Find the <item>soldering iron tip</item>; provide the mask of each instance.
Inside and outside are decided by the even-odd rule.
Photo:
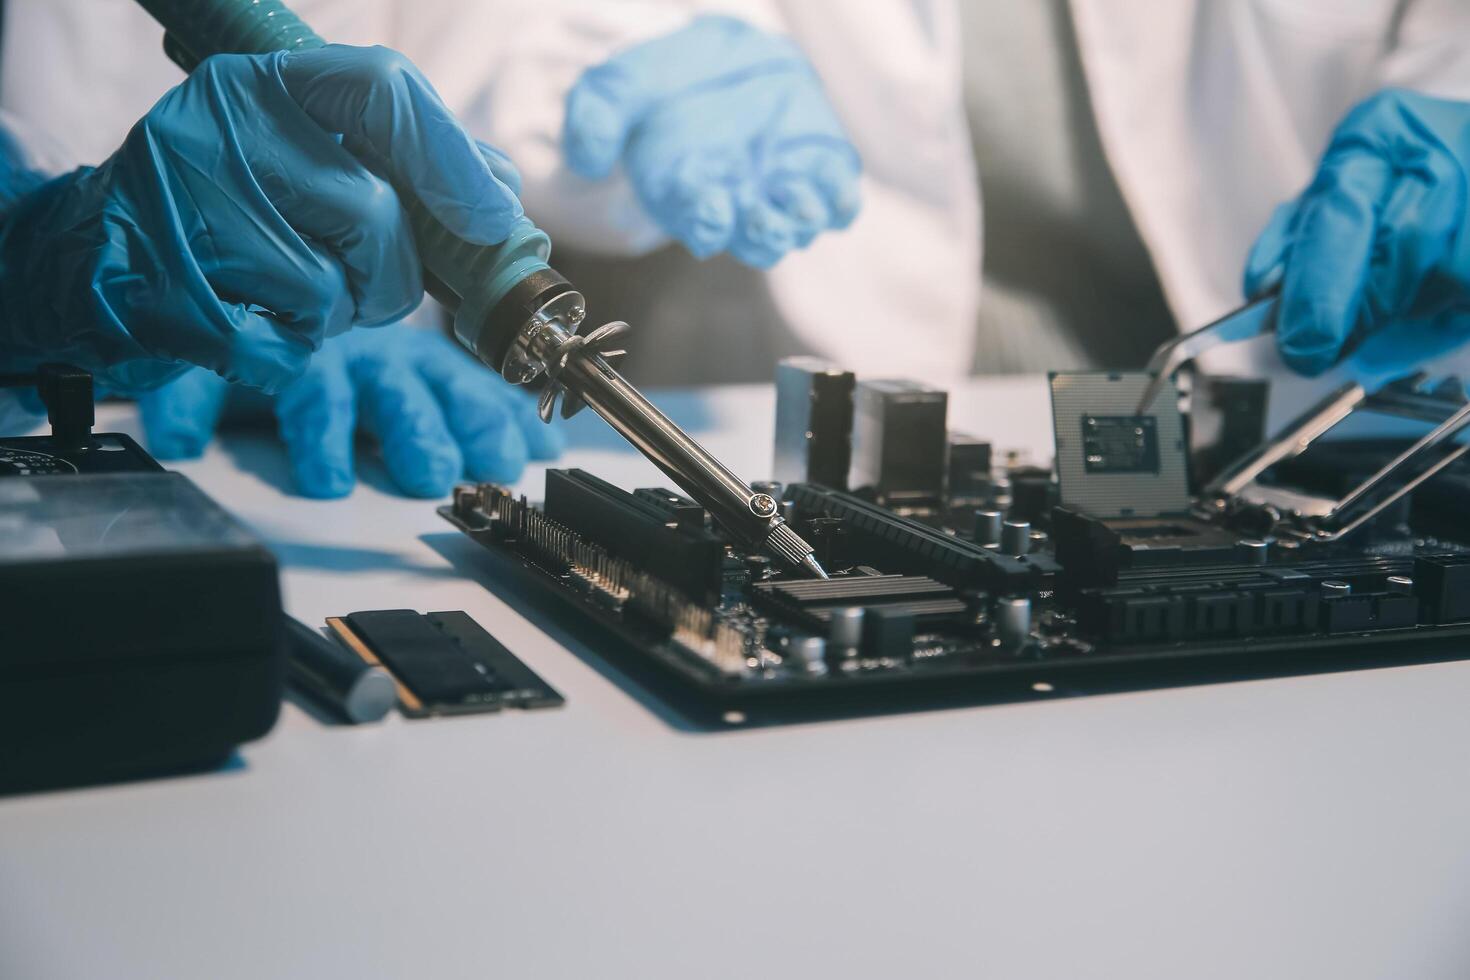
[[[829,578],[829,576],[821,565],[812,554],[807,554],[802,560],[802,566],[816,577],[824,580]]]

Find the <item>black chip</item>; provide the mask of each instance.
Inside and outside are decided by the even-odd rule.
[[[1155,416],[1149,415],[1115,416],[1083,415],[1082,420],[1083,449],[1085,470],[1089,473],[1159,473],[1160,465]]]

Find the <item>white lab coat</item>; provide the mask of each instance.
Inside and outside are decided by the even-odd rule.
[[[664,243],[621,179],[591,184],[566,172],[558,151],[564,93],[581,71],[626,44],[669,31],[700,11],[720,10],[793,35],[808,53],[864,160],[863,212],[848,231],[823,236],[767,274],[773,302],[802,343],[869,375],[908,375],[942,382],[967,371],[980,285],[980,198],[961,101],[957,0],[295,0],[293,6],[325,36],[347,43],[388,43],[415,59],[476,133],[508,151],[524,173],[527,210],[554,238],[583,248],[628,253]],[[1197,326],[1237,304],[1243,257],[1273,207],[1304,187],[1332,128],[1350,106],[1387,84],[1470,99],[1470,4],[1463,0],[1070,0],[1091,98],[1105,150],[1180,325]],[[101,159],[156,97],[181,76],[157,52],[159,29],[129,0],[8,0],[0,106],[74,145],[82,159]]]

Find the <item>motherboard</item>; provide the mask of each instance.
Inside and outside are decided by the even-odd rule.
[[[773,481],[764,484],[832,577],[813,580],[735,542],[692,500],[665,487],[622,489],[580,469],[550,469],[539,503],[494,484],[462,485],[440,513],[496,559],[492,580],[530,591],[685,711],[735,725],[960,703],[1007,701],[1470,657],[1470,467],[1455,436],[1470,414],[1462,389],[1415,378],[1379,392],[1342,392],[1268,439],[1256,393],[1225,385],[1229,399],[1212,409],[1201,385],[1186,402],[1171,383],[1143,405],[1149,374],[1060,373],[1050,377],[1057,456],[1052,467],[1033,466],[950,427],[946,392],[913,381],[860,380],[825,362],[796,357],[779,366]],[[1378,409],[1420,419],[1425,436],[1347,443],[1318,438],[1353,412]]]

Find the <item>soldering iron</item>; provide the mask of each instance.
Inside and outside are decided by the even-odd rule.
[[[561,394],[563,418],[587,404],[709,512],[728,531],[749,547],[766,550],[789,564],[825,578],[811,546],[784,520],[778,502],[769,494],[755,491],[706,451],[626,381],[609,363],[623,352],[606,348],[628,325],[616,322],[579,334],[586,312],[585,298],[548,264],[550,239],[525,216],[519,219],[504,243],[486,247],[462,240],[442,225],[410,193],[401,193],[424,265],[427,291],[454,314],[454,335],[475,357],[514,384],[545,378],[539,409],[542,419],[549,422]],[[256,54],[317,48],[327,43],[278,0],[138,0],[165,29],[164,52],[187,72],[214,53]]]

